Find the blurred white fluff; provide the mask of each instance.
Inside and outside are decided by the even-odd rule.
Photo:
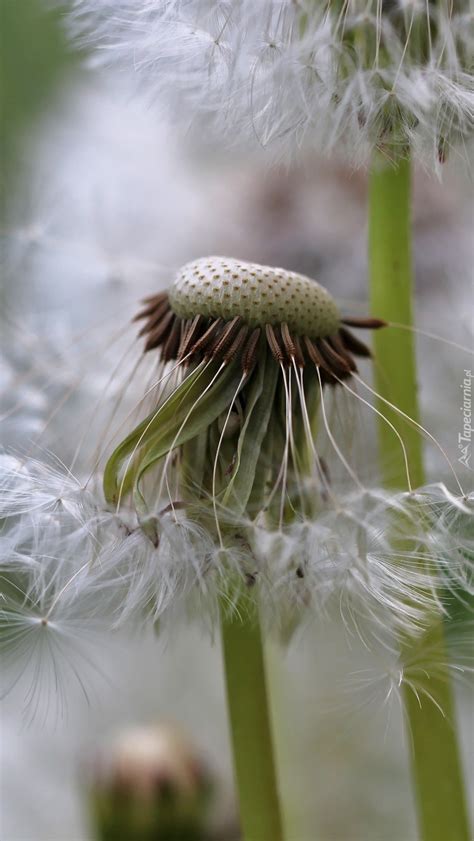
[[[80,453],[74,469],[89,469],[93,449],[107,424],[107,416],[123,385],[123,371],[130,372],[128,351],[135,340],[126,327],[142,293],[167,285],[177,264],[192,256],[198,247],[194,239],[213,226],[207,218],[200,227],[196,222],[208,200],[203,187],[206,176],[187,166],[157,118],[142,103],[130,101],[127,80],[113,81],[103,73],[78,82],[48,121],[46,131],[34,137],[34,167],[25,189],[12,199],[2,232],[3,244],[2,265],[5,284],[1,324],[0,415],[2,445],[36,454],[47,449],[70,466],[81,437]],[[83,420],[79,435],[71,436],[71,427],[80,428],[79,417]],[[28,172],[29,161],[25,151],[24,165]],[[95,445],[87,448],[95,435]]]
[[[168,523],[164,517],[160,525],[160,541],[157,547],[141,532],[104,508],[99,496],[81,486],[72,475],[36,461],[23,462],[11,456],[2,456],[1,461],[0,523],[1,621],[1,645],[8,667],[3,673],[7,691],[19,681],[25,690],[23,696],[28,714],[45,713],[43,703],[57,690],[58,713],[64,704],[63,688],[72,676],[80,683],[87,696],[87,671],[94,666],[94,650],[101,652],[100,637],[129,621],[155,619],[199,580],[203,553],[208,554],[203,532],[190,522]]]
[[[259,529],[254,536],[256,552],[266,558],[265,573],[272,582],[264,595],[274,607],[280,599],[298,620],[312,614],[323,615],[338,611],[349,634],[363,637],[369,646],[378,648],[380,643],[392,648],[397,639],[420,633],[428,627],[434,612],[449,615],[453,603],[474,594],[474,553],[473,536],[474,499],[454,497],[443,484],[420,488],[416,494],[392,493],[379,489],[345,496],[335,508],[321,513],[313,519],[294,523],[282,533]]]
[[[450,680],[459,690],[462,686],[472,689],[472,677],[474,670],[472,655],[472,638],[473,624],[464,617],[461,622],[451,621],[444,626],[445,639],[448,647],[441,656],[438,643],[425,637],[422,650],[414,646],[401,652],[397,650],[380,649],[376,652],[371,652],[372,660],[370,665],[350,672],[347,677],[347,689],[352,690],[351,705],[358,699],[376,715],[382,714],[387,717],[392,715],[394,707],[398,707],[399,711],[404,712],[404,694],[407,690],[414,694],[420,707],[435,703],[442,715],[446,715],[446,711],[440,707],[431,686],[438,681],[445,682]]]
[[[153,542],[136,522],[105,508],[100,495],[80,484],[71,474],[33,460],[27,461],[6,455],[0,461],[0,564],[2,580],[2,647],[7,659],[7,690],[18,681],[27,681],[26,706],[30,714],[36,713],[56,685],[58,706],[64,704],[62,681],[73,675],[87,693],[87,670],[94,667],[94,644],[100,635],[127,625],[144,628],[177,613],[182,617],[189,611],[211,630],[223,595],[232,611],[235,597],[248,587],[259,595],[267,628],[287,635],[297,625],[332,612],[335,604],[349,633],[359,635],[370,646],[396,646],[398,638],[424,631],[434,610],[449,613],[451,596],[472,591],[472,520],[474,508],[471,500],[460,501],[441,486],[423,488],[414,498],[408,494],[389,495],[382,491],[346,498],[338,508],[276,532],[247,523],[248,545],[223,553],[214,544],[212,537],[184,513],[168,506],[156,518]],[[403,550],[393,550],[393,535],[403,541]],[[449,593],[450,601],[443,603],[443,589]],[[420,499],[424,506],[419,518]]]
[[[341,142],[354,158],[365,158],[372,148],[394,142],[403,148],[408,142],[419,154],[437,165],[455,139],[473,129],[474,93],[468,65],[471,43],[468,26],[468,4],[380,3],[357,0],[332,4],[284,0],[263,3],[197,0],[121,0],[116,4],[103,0],[72,0],[72,28],[88,46],[97,47],[97,61],[134,70],[154,101],[167,103],[174,117],[190,122],[197,118],[199,132],[222,134],[233,140],[250,137],[289,156],[309,141],[329,150]]]
[[[24,149],[22,162],[28,177],[27,188],[11,198],[2,230],[6,247],[2,256],[6,291],[17,321],[19,311],[28,316],[30,330],[35,326],[33,309],[43,333],[46,322],[52,339],[67,339],[68,327],[76,331],[90,325],[91,314],[109,326],[116,314],[121,312],[120,327],[126,322],[128,309],[151,284],[168,283],[177,261],[185,260],[194,253],[190,235],[201,212],[200,191],[202,184],[183,159],[162,123],[152,111],[130,97],[130,83],[126,78],[112,79],[106,74],[84,74],[65,95],[47,122],[45,131],[35,134],[33,148]]]
[[[2,566],[5,573],[25,570],[28,578],[25,594],[27,600],[43,608],[43,619],[60,601],[78,604],[84,593],[86,602],[97,598],[98,611],[107,616],[106,625],[110,628],[137,614],[150,612],[157,618],[175,600],[199,580],[211,551],[204,530],[184,517],[172,518],[167,510],[156,519],[157,540],[152,542],[134,520],[126,522],[123,517],[107,509],[99,494],[84,487],[70,474],[35,460],[24,462],[10,456],[3,456],[0,465],[0,516],[2,523]]]

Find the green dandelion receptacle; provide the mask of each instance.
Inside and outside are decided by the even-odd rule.
[[[298,334],[316,338],[327,336],[337,331],[340,324],[340,316],[336,304],[326,290],[316,282],[294,272],[220,257],[210,257],[191,262],[183,267],[178,274],[169,294],[170,305],[175,313],[185,319],[193,318],[197,313],[212,318],[221,318],[227,321],[239,316],[250,328],[267,324],[276,325],[286,322],[291,330]]]
[[[179,272],[170,291],[146,299],[146,305],[136,318],[146,320],[140,335],[146,335],[145,351],[160,347],[164,360],[194,361],[202,358],[230,361],[230,351],[246,360],[249,351],[256,342],[256,330],[266,335],[268,345],[277,362],[290,365],[293,357],[301,367],[309,360],[320,366],[328,379],[332,373],[342,377],[355,368],[353,355],[370,356],[370,350],[349,331],[348,326],[378,328],[385,323],[376,319],[355,319],[341,318],[337,305],[326,289],[315,281],[291,271],[219,257],[208,257],[187,264]]]

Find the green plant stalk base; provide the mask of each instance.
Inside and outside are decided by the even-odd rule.
[[[282,841],[283,833],[272,742],[270,715],[267,696],[264,657],[260,627],[257,616],[248,617],[246,609],[235,611],[232,617],[223,617],[221,625],[228,708],[234,760],[235,773],[238,791],[243,840],[248,841]]]
[[[449,679],[448,656],[441,617],[434,616],[432,629],[421,639],[407,642],[404,653],[405,662],[413,665],[420,702],[406,683],[404,689],[404,696],[421,840],[426,841],[469,841],[469,830],[455,724],[455,711]],[[377,317],[409,326],[413,324],[412,300],[413,296],[411,234],[411,169],[409,158],[400,159],[394,166],[376,158],[373,163],[369,186],[369,259],[371,310]],[[381,394],[418,422],[419,417],[414,340],[410,331],[387,328],[375,334],[376,388]],[[381,463],[385,486],[407,489],[407,478],[398,440],[391,429],[381,419],[378,427]],[[424,482],[422,442],[420,433],[380,401],[379,408],[400,432],[407,448],[412,485],[416,487]]]
[[[404,684],[404,698],[413,777],[415,788],[421,839],[428,841],[469,841],[470,837],[463,782],[455,726],[455,713],[447,664],[449,654],[446,650],[443,623],[440,618],[419,642],[413,642],[406,654],[410,661],[426,669],[426,675],[414,666],[414,682],[416,694],[408,684]]]

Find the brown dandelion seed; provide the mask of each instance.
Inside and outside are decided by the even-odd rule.
[[[267,342],[272,353],[276,361],[281,365],[285,360],[285,355],[284,350],[281,346],[278,340],[275,328],[270,324],[266,324],[265,327]]]
[[[216,320],[214,320],[194,346],[193,351],[193,357],[205,351],[210,343],[214,340],[221,330],[225,322],[221,317]]]
[[[290,333],[290,331],[287,323],[283,322],[280,329],[281,331],[281,336],[286,353],[290,360],[295,358],[295,345]]]
[[[171,330],[162,348],[162,357],[165,362],[176,357],[180,342],[182,330],[182,321],[176,318],[172,324]]]
[[[381,319],[369,317],[345,317],[341,319],[341,323],[350,327],[353,327],[361,329],[369,329],[373,330],[382,328],[388,326],[387,322]]]
[[[332,348],[338,355],[347,365],[349,369],[353,372],[357,372],[357,367],[355,362],[353,358],[350,354],[345,347],[339,334],[334,334],[328,338],[328,342]]]
[[[243,371],[247,376],[253,369],[257,360],[257,354],[261,333],[261,328],[256,328],[250,336],[242,354],[242,367]]]
[[[208,348],[205,353],[205,357],[208,358],[218,359],[222,357],[224,353],[232,342],[242,322],[241,316],[237,316],[229,322],[225,323],[222,332]]]
[[[176,318],[175,314],[170,309],[165,316],[161,319],[159,323],[149,335],[145,345],[145,352],[159,346],[168,336],[171,331],[173,322]]]
[[[350,331],[343,327],[341,327],[339,333],[346,350],[358,356],[371,358],[372,354],[370,348],[356,337]]]
[[[342,378],[351,372],[351,369],[347,362],[334,350],[327,339],[319,339],[317,342],[317,346],[326,362],[331,373],[333,373]]]
[[[170,311],[169,301],[166,299],[153,308],[152,312],[147,315],[146,320],[138,335],[141,336],[148,332],[150,332],[157,326],[164,315]],[[142,318],[146,316],[141,316]]]
[[[205,317],[199,314],[194,317],[194,318],[189,324],[188,328],[184,335],[183,339],[178,351],[178,362],[185,358],[188,354],[193,352],[193,348],[197,340],[202,336],[202,332],[206,323]]]
[[[240,351],[248,336],[249,332],[249,328],[244,324],[240,329],[235,338],[229,347],[223,357],[223,361],[227,364],[232,361],[233,361]]]

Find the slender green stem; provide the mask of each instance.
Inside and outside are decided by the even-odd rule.
[[[256,614],[250,619],[246,606],[242,606],[233,615],[222,619],[222,637],[228,706],[233,747],[234,765],[239,797],[243,838],[247,841],[282,841],[283,832],[277,785],[266,684],[264,656],[261,633]]]
[[[412,307],[413,287],[411,236],[410,162],[405,158],[396,166],[375,163],[370,177],[369,208],[369,251],[371,307],[373,312],[389,321],[411,326],[414,320]],[[417,422],[419,418],[414,341],[412,332],[387,329],[378,332],[375,336],[376,384],[379,392]],[[385,485],[396,488],[407,488],[407,479],[398,441],[389,426],[382,421],[379,425],[380,454]],[[400,420],[400,415],[383,404],[383,412],[402,434],[407,450],[413,487],[424,483],[422,441],[419,431]]]
[[[404,693],[419,820],[420,836],[424,841],[468,841],[469,835],[461,768],[454,719],[455,714],[447,664],[448,658],[441,617],[434,615],[430,631],[420,640],[407,641],[404,653],[405,661],[417,664],[417,696],[406,683]],[[412,300],[413,296],[411,236],[411,175],[409,158],[405,158],[390,166],[375,159],[370,178],[369,201],[369,254],[371,305],[373,313],[382,318],[409,326],[413,324]],[[417,422],[419,416],[414,341],[411,332],[387,329],[375,335],[376,383],[379,392]],[[380,455],[385,484],[390,487],[407,488],[407,479],[398,441],[383,420],[379,425]],[[407,448],[412,484],[416,486],[424,482],[422,442],[419,432],[402,420],[398,414],[387,409],[386,403],[381,408],[403,437]]]

